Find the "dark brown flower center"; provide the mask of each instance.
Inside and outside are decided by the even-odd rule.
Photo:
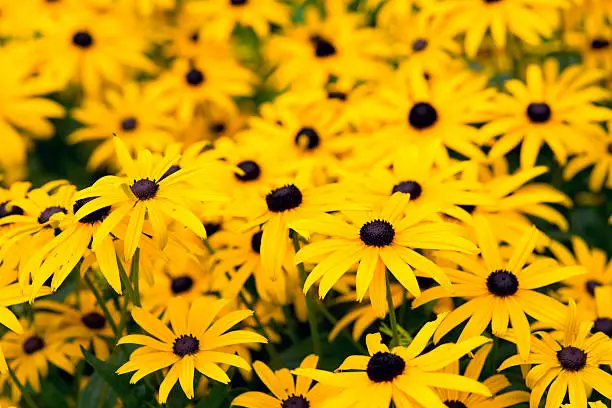
[[[579,371],[586,366],[587,358],[587,354],[582,350],[578,348],[571,346],[564,347],[556,353],[558,361],[565,370],[572,371]]]
[[[224,133],[226,129],[226,124],[222,122],[216,122],[211,124],[209,129],[210,129],[211,132],[218,135]]]
[[[593,328],[592,326],[591,332],[594,333],[601,332],[605,334],[609,337],[612,337],[612,319],[608,318],[598,318],[594,323]]]
[[[595,289],[598,287],[603,286],[602,283],[599,282],[594,280],[590,280],[586,282],[585,286],[587,291],[591,296],[595,296]]]
[[[333,44],[331,42],[319,35],[314,35],[309,38],[315,50],[315,56],[318,58],[326,58],[335,55],[337,51]]]
[[[10,205],[8,201],[7,201],[0,204],[0,218],[3,218],[10,215],[23,215],[24,213],[23,209],[19,207],[14,205]]]
[[[501,297],[505,297],[513,295],[518,291],[519,283],[517,277],[511,272],[504,270],[498,270],[491,273],[488,277],[486,282],[489,292],[494,295]]]
[[[239,174],[238,172],[234,173],[235,177],[239,180],[245,182],[257,180],[261,174],[261,169],[259,165],[255,162],[251,160],[246,160],[238,163],[237,167],[243,171],[243,174]]]
[[[549,105],[545,103],[530,103],[527,109],[527,115],[532,123],[544,123],[548,121],[551,117],[552,113],[551,109]]]
[[[410,195],[410,200],[416,200],[421,196],[422,192],[422,188],[420,184],[414,181],[403,181],[394,186],[392,190],[392,194],[398,192]]]
[[[121,125],[122,130],[126,131],[127,132],[132,131],[136,129],[138,125],[138,121],[137,118],[133,117],[129,117],[122,120]]]
[[[318,134],[314,128],[310,127],[302,127],[298,132],[295,137],[294,141],[297,146],[303,148],[307,150],[312,150],[319,146],[320,142],[320,138]]]
[[[213,235],[221,229],[221,224],[219,223],[215,223],[209,222],[211,223],[205,223],[204,226],[207,236],[207,237],[211,237]]]
[[[595,50],[605,49],[609,47],[611,42],[607,39],[603,38],[594,38],[591,43],[591,48]]]
[[[38,351],[44,348],[45,344],[44,340],[37,336],[36,335],[29,337],[23,344],[23,349],[26,354],[33,354]]]
[[[88,48],[92,46],[94,42],[93,38],[89,32],[85,31],[77,31],[73,36],[72,41],[75,46],[82,48]]]
[[[301,192],[297,186],[291,184],[276,189],[267,194],[265,199],[269,210],[272,212],[282,212],[297,208],[302,204],[303,197]]]
[[[414,105],[411,109],[408,116],[408,120],[410,125],[418,130],[422,130],[428,128],[432,126],[437,122],[438,118],[438,114],[436,110],[432,105],[428,103],[421,102]]]
[[[263,231],[258,231],[252,236],[251,241],[251,247],[253,251],[259,254],[260,253],[261,245],[262,241]]]
[[[424,39],[418,39],[413,42],[412,47],[413,51],[418,52],[424,50],[428,45],[428,41]]]
[[[191,334],[189,335],[183,335],[175,339],[173,346],[173,352],[177,355],[181,357],[188,355],[196,354],[199,350],[199,340]]]
[[[202,71],[193,68],[188,71],[188,72],[185,76],[185,78],[188,84],[192,86],[198,86],[202,84],[205,80],[205,77]]]
[[[65,208],[57,206],[52,206],[47,208],[39,215],[38,220],[39,224],[43,224],[47,223],[54,214],[60,213],[67,214],[68,212]]]
[[[91,312],[91,313],[84,315],[81,320],[85,326],[89,328],[94,330],[98,330],[104,328],[106,324],[106,318],[100,314],[95,312]]]
[[[389,382],[404,372],[405,366],[405,361],[398,355],[387,352],[376,352],[370,359],[367,365],[367,375],[370,380],[377,383],[384,382]]]
[[[140,200],[147,200],[155,197],[157,192],[159,188],[159,185],[156,181],[146,178],[135,181],[130,188],[134,195]]]
[[[310,403],[305,397],[301,395],[297,395],[293,394],[286,399],[281,401],[281,408],[308,408],[310,407]]]
[[[81,218],[78,221],[85,224],[94,224],[97,222],[102,222],[109,214],[112,206],[106,206],[96,210]],[[84,205],[99,197],[90,197],[76,200],[73,206],[73,212],[75,213],[79,211]]]
[[[230,0],[230,4],[233,6],[243,6],[247,4],[248,2],[248,0]]]
[[[448,401],[444,401],[444,405],[445,405],[450,408],[467,408],[467,407],[463,402],[456,400],[446,400]]]
[[[348,97],[346,93],[342,92],[334,91],[330,91],[329,93],[328,91],[327,98],[330,99],[336,99],[342,101],[346,101]]]
[[[385,220],[377,220],[369,221],[362,226],[360,230],[360,238],[366,245],[371,246],[382,247],[390,245],[393,241],[395,234],[392,224]]]
[[[183,293],[188,291],[192,288],[194,283],[192,278],[188,276],[182,276],[176,278],[172,280],[171,285],[171,289],[174,294],[178,294]]]

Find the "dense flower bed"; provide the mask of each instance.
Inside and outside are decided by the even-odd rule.
[[[0,0],[0,369],[0,407],[109,408],[171,407],[222,408],[496,408],[500,407],[605,408],[612,396],[612,275],[610,227],[612,213],[612,0]]]

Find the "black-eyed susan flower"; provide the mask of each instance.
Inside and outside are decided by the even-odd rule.
[[[514,35],[526,43],[532,45],[537,45],[542,41],[542,37],[550,38],[559,24],[559,12],[570,5],[569,0],[554,0],[543,2],[528,0],[443,0],[441,1],[429,1],[425,7],[425,13],[444,19],[454,32],[464,34],[464,41],[466,53],[472,58],[476,55],[485,35],[489,31],[497,48],[506,49],[508,34]]]
[[[612,29],[605,22],[603,18],[596,23],[586,24],[584,28],[565,33],[565,38],[568,45],[576,49],[581,53],[585,66],[596,69],[603,69],[609,76],[612,71]]]
[[[55,236],[55,230],[58,226],[60,214],[68,214],[76,188],[63,181],[54,181],[46,184],[39,188],[29,191],[27,197],[10,202],[11,206],[20,208],[22,210],[0,219],[0,225],[11,225],[10,230],[3,234],[0,244],[0,258],[4,259],[10,252],[20,253],[19,268],[19,282],[24,285],[29,282],[29,270],[26,266],[31,256],[34,252],[53,240]]]
[[[550,185],[532,181],[537,177],[549,171],[545,166],[541,166],[510,172],[508,162],[503,159],[495,162],[490,165],[473,167],[476,173],[469,176],[483,183],[483,191],[496,201],[493,205],[463,206],[461,207],[472,215],[481,215],[488,219],[489,223],[494,226],[493,233],[497,240],[504,240],[510,243],[516,243],[531,228],[532,224],[530,217],[543,220],[557,227],[563,231],[567,231],[569,227],[568,222],[563,214],[551,204],[566,207],[571,207],[573,203],[569,197]],[[538,243],[538,247],[545,245],[551,240],[542,234]]]
[[[0,339],[0,343],[10,366],[21,384],[28,384],[37,392],[41,392],[41,377],[45,378],[49,372],[49,363],[69,373],[74,373],[76,360],[82,356],[78,343],[71,342],[58,330],[52,314],[40,312],[34,316],[34,322],[30,324],[27,320],[20,320],[24,329],[21,333],[8,332]],[[16,384],[12,383],[12,396],[21,394]]]
[[[369,104],[364,106],[362,114],[375,119],[380,123],[377,129],[373,129],[365,139],[357,145],[357,158],[370,163],[375,160],[387,164],[392,154],[399,148],[412,145],[422,146],[432,142],[440,142],[445,149],[440,151],[438,160],[449,158],[446,150],[455,151],[468,158],[482,160],[485,156],[479,147],[482,143],[482,138],[473,124],[485,121],[484,109],[491,101],[495,93],[493,89],[487,87],[487,77],[462,69],[441,78],[432,78],[429,82],[422,73],[414,70],[392,76],[374,91]]]
[[[0,51],[0,85],[4,90],[0,98],[0,133],[2,134],[3,148],[0,154],[0,162],[6,181],[11,182],[21,178],[27,173],[25,166],[28,148],[28,137],[40,139],[47,139],[53,136],[54,128],[49,119],[62,117],[65,111],[63,107],[57,103],[43,96],[57,90],[61,87],[53,78],[37,76],[36,61],[29,52],[27,47],[3,46]]]
[[[590,248],[584,240],[577,236],[573,236],[571,242],[571,249],[558,242],[554,242],[549,246],[550,250],[555,257],[562,265],[569,266],[583,266],[587,273],[563,280],[562,285],[557,292],[563,301],[568,302],[571,298],[575,301],[579,309],[587,312],[591,315],[595,310],[596,306],[595,299],[595,292],[597,287],[612,287],[612,262],[608,258],[604,250],[597,248]]]
[[[501,374],[497,374],[480,381],[490,390],[492,396],[488,397],[483,395],[440,388],[435,390],[443,402],[445,406],[453,408],[491,408],[495,407],[504,408],[529,401],[529,393],[524,391],[503,391],[511,386],[510,380]],[[492,344],[486,344],[474,353],[473,357],[463,371],[463,376],[479,381],[485,364],[493,346]],[[455,361],[441,370],[443,372],[460,375],[460,370],[459,361]]]
[[[504,85],[507,92],[498,94],[496,101],[488,107],[492,118],[482,129],[482,136],[486,138],[499,136],[492,144],[489,154],[490,159],[498,159],[521,143],[521,168],[528,169],[534,166],[543,144],[548,145],[559,163],[565,164],[569,154],[579,152],[590,137],[600,132],[598,122],[609,120],[612,113],[611,109],[593,104],[609,97],[609,92],[596,83],[605,76],[604,71],[593,71],[580,66],[572,66],[561,71],[557,60],[547,59],[543,66],[532,64],[526,68],[526,83],[516,79],[507,80]]]
[[[113,143],[113,133],[120,136],[130,152],[134,152],[144,149],[148,149],[154,152],[162,152],[168,144],[174,141],[174,134],[177,124],[172,112],[176,108],[177,100],[176,96],[172,95],[158,82],[141,83],[129,82],[120,90],[109,89],[105,91],[103,98],[90,98],[85,100],[81,106],[72,112],[72,116],[84,126],[69,135],[68,139],[70,143],[77,143],[89,141],[101,141],[89,158],[88,167],[96,169],[106,164],[114,164],[115,150]]]
[[[527,314],[540,321],[549,322],[556,327],[561,327],[565,321],[565,306],[554,299],[536,291],[536,289],[585,273],[585,268],[580,266],[560,266],[554,259],[543,257],[527,264],[534,250],[539,231],[534,227],[519,240],[509,258],[502,257],[501,247],[491,231],[494,226],[489,224],[484,217],[474,216],[474,226],[478,245],[481,250],[481,259],[458,253],[443,254],[448,259],[460,266],[462,270],[444,270],[453,284],[451,292],[443,287],[430,288],[414,301],[413,307],[417,307],[435,299],[452,296],[466,298],[467,302],[451,312],[438,328],[435,338],[437,342],[451,330],[469,318],[460,336],[460,340],[479,335],[491,324],[493,335],[503,336],[511,323],[518,340],[517,344],[520,356],[525,359],[529,356],[531,331]]]
[[[187,7],[187,11],[197,17],[199,21],[204,21],[203,33],[207,37],[223,41],[229,38],[237,25],[253,29],[258,36],[265,38],[270,32],[271,24],[283,27],[290,23],[290,8],[285,4],[277,0],[230,0],[226,1],[204,0],[191,1]]]
[[[272,35],[263,51],[270,64],[276,67],[272,78],[279,87],[283,88],[291,84],[298,86],[312,86],[325,84],[331,75],[343,79],[359,80],[372,79],[390,72],[389,68],[384,64],[383,59],[390,51],[378,32],[366,26],[360,14],[347,12],[339,7],[333,7],[334,3],[329,1],[325,19],[316,7],[309,5],[304,9],[304,23],[288,28],[283,35]]]
[[[85,204],[76,212],[75,217],[81,219],[105,207],[112,206],[111,211],[93,235],[92,249],[96,250],[119,223],[129,216],[124,247],[125,259],[130,260],[139,245],[146,215],[151,225],[153,237],[161,248],[165,247],[168,238],[166,217],[175,220],[189,229],[202,238],[206,238],[206,231],[200,220],[188,206],[194,201],[216,201],[225,199],[220,193],[195,189],[183,182],[199,173],[196,167],[190,170],[180,169],[164,177],[166,173],[179,159],[180,155],[169,155],[154,163],[151,152],[147,150],[140,151],[135,161],[119,137],[115,139],[115,145],[118,159],[121,165],[124,176],[106,176],[98,180],[94,185],[79,192],[75,198],[80,199],[94,198]]]
[[[53,319],[58,331],[67,339],[76,339],[87,348],[92,347],[95,354],[100,360],[107,360],[110,354],[108,339],[112,339],[115,335],[110,324],[107,320],[103,309],[98,305],[94,294],[88,291],[82,291],[77,294],[73,294],[63,303],[50,300],[40,300],[35,303],[36,310],[52,311],[47,316]],[[105,301],[105,307],[116,324],[120,322],[120,316],[112,300]]]
[[[78,12],[62,14],[58,21],[43,28],[42,37],[36,44],[39,57],[43,62],[45,74],[55,78],[57,82],[63,85],[72,82],[82,85],[86,92],[96,95],[100,92],[102,85],[106,81],[119,85],[126,77],[128,68],[142,71],[153,72],[155,67],[145,54],[147,43],[141,30],[136,29],[134,21],[128,21],[129,17],[123,14],[101,14],[82,9]]]
[[[299,220],[309,219],[328,212],[353,208],[363,208],[341,198],[343,191],[338,185],[333,183],[318,187],[313,187],[308,183],[297,180],[289,184],[282,185],[268,191],[264,198],[255,200],[246,206],[247,215],[251,215],[245,228],[261,225],[262,235],[260,248],[261,260],[264,270],[272,277],[278,275],[290,245],[287,240],[292,224]]]
[[[326,393],[322,385],[318,385],[312,386],[312,380],[305,377],[298,377],[294,379],[289,370],[285,368],[273,372],[267,365],[259,361],[253,362],[253,368],[258,376],[267,387],[273,395],[255,391],[243,393],[234,399],[230,405],[248,408],[265,408],[279,405],[283,408],[296,407],[306,407],[319,408],[328,397],[329,393]],[[308,355],[301,363],[299,368],[310,369],[316,368],[319,358],[315,355]]]
[[[171,367],[160,386],[159,393],[159,402],[165,403],[172,388],[179,381],[186,395],[190,399],[194,397],[194,369],[210,378],[223,383],[229,383],[230,379],[218,364],[224,364],[250,370],[250,366],[239,356],[223,351],[224,347],[240,344],[257,343],[266,343],[267,339],[256,333],[245,330],[236,330],[228,332],[233,326],[250,316],[253,312],[246,310],[232,312],[219,318],[216,317],[227,304],[224,300],[211,301],[201,297],[189,307],[186,301],[178,299],[173,302],[169,311],[172,330],[154,316],[139,308],[132,309],[132,316],[137,324],[153,336],[133,334],[122,337],[118,344],[137,344],[142,346],[131,355],[129,360],[116,371],[120,374],[135,372],[130,381],[134,383],[153,372],[167,367]]]
[[[57,224],[61,232],[46,243],[29,254],[29,258],[24,268],[24,275],[32,277],[33,287],[36,292],[52,275],[51,288],[56,291],[81,260],[93,255],[100,271],[108,283],[117,293],[121,293],[121,286],[117,256],[117,251],[112,237],[108,235],[101,237],[99,245],[90,249],[92,239],[111,212],[111,206],[104,206],[77,219],[75,215],[83,206],[93,200],[93,197],[74,200],[70,206],[56,215]]]
[[[199,56],[192,59],[177,59],[170,70],[165,73],[160,79],[161,83],[178,96],[177,117],[183,124],[187,124],[195,115],[197,108],[203,103],[212,103],[231,112],[236,112],[236,106],[233,97],[250,95],[255,77],[253,73],[238,63],[235,58],[225,52],[211,58]]]
[[[599,133],[593,134],[589,141],[583,145],[581,150],[573,157],[569,161],[565,167],[563,175],[565,180],[571,180],[580,172],[592,166],[589,177],[589,189],[594,192],[600,192],[604,185],[608,189],[612,189],[612,134],[610,134],[612,122],[608,122],[608,131],[604,132],[603,129]]]
[[[295,229],[320,233],[330,238],[309,245],[300,250],[296,256],[296,262],[310,262],[315,259],[319,261],[309,274],[304,285],[305,293],[315,282],[319,281],[319,294],[322,299],[349,269],[357,263],[356,282],[357,301],[361,301],[368,290],[372,305],[381,317],[387,312],[386,275],[385,267],[415,298],[421,294],[414,270],[432,278],[444,286],[450,286],[450,282],[440,267],[416,250],[450,250],[477,254],[478,250],[470,241],[463,237],[462,228],[458,225],[435,220],[435,212],[425,207],[415,209],[405,216],[405,209],[410,196],[405,194],[395,193],[389,199],[382,209],[371,213],[365,212],[346,214],[351,223],[349,223],[334,215],[323,215],[295,223]],[[433,215],[435,221],[430,221]]]
[[[445,316],[441,315],[433,322],[426,323],[417,334],[411,344],[406,347],[396,347],[391,350],[383,344],[380,334],[369,334],[366,339],[369,356],[358,355],[350,356],[333,372],[329,372],[312,368],[299,368],[293,371],[296,375],[314,379],[320,383],[339,389],[326,402],[327,406],[347,407],[388,406],[392,401],[399,407],[421,406],[428,407],[444,407],[440,397],[434,392],[434,388],[441,388],[490,396],[489,388],[474,379],[454,374],[439,371],[471,351],[491,340],[484,337],[477,337],[458,343],[448,343],[422,354],[435,330]]]
[[[345,181],[356,194],[370,198],[372,202],[383,203],[394,193],[399,192],[410,196],[406,210],[409,215],[414,206],[438,211],[466,221],[470,218],[463,208],[480,205],[493,206],[496,202],[482,187],[478,180],[470,180],[460,175],[470,166],[470,162],[440,163],[436,161],[440,151],[440,143],[432,142],[419,148],[415,146],[400,149],[394,154],[391,168],[382,167],[373,169],[365,173],[354,174],[350,173],[345,176]]]
[[[611,340],[602,333],[591,334],[592,323],[578,321],[576,314],[576,303],[570,302],[569,310],[566,314],[566,325],[565,337],[561,340],[557,340],[547,332],[538,332],[530,338],[532,352],[526,361],[517,355],[510,357],[499,366],[500,371],[510,367],[525,363],[533,365],[526,376],[526,383],[531,390],[530,401],[530,408],[537,408],[547,388],[546,407],[556,407],[561,405],[568,393],[571,407],[582,408],[587,408],[587,396],[592,388],[610,400],[612,396],[612,376],[601,368],[602,365],[608,365],[612,363]],[[509,340],[516,342],[512,335]]]
[[[612,287],[608,286],[602,286],[594,289],[596,307],[595,308],[595,313],[589,317],[593,322],[593,326],[590,332],[595,333],[600,332],[612,339]],[[580,311],[577,306],[577,313],[580,313]]]

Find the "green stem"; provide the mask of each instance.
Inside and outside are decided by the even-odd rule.
[[[299,341],[299,337],[297,333],[297,329],[295,321],[287,305],[283,305],[282,307],[285,318],[287,325],[288,330],[288,334],[293,344],[297,344]]]
[[[133,292],[133,288],[130,279],[125,270],[122,263],[119,258],[117,258],[120,277],[123,287],[125,294],[123,295],[129,298],[135,305],[135,296]]]
[[[140,307],[141,305],[139,289],[139,254],[140,250],[137,248],[132,259],[130,274],[130,277],[132,281],[133,287],[133,292],[134,297],[133,299],[134,305]]]
[[[368,354],[366,349],[353,338],[346,328],[341,329],[341,333],[347,340],[351,342],[360,353],[364,354]],[[337,325],[337,320],[325,306],[323,303],[317,302],[316,304],[319,309],[325,318],[333,325]]]
[[[28,391],[21,382],[20,382],[12,368],[8,364],[8,372],[10,376],[20,391],[22,395],[22,399],[25,401],[26,405],[30,408],[38,408],[37,404],[34,401]]]
[[[117,332],[114,343],[116,345],[122,335],[124,329],[127,323],[127,310],[129,302],[129,298],[127,296],[123,296],[124,298],[124,302],[121,309],[119,326],[117,330]]]
[[[108,322],[116,337],[118,335],[118,331],[117,326],[113,319],[107,306],[102,296],[95,286],[88,274],[86,273],[84,277],[85,282],[90,289],[94,295],[99,305],[102,310],[107,322]]]
[[[393,335],[393,338],[390,346],[394,347],[399,345],[399,333],[398,328],[397,319],[391,293],[390,281],[389,276],[389,272],[388,269],[385,273],[386,287],[386,294],[389,312],[390,323]]]
[[[320,355],[321,350],[320,339],[316,317],[316,302],[312,296],[310,289],[306,295],[306,300],[309,324],[313,343],[313,349],[315,354]],[[299,236],[295,231],[291,231],[291,235],[295,252],[297,253],[300,249]],[[300,274],[301,283],[303,287],[306,280],[306,272],[303,263],[299,263],[297,266]]]

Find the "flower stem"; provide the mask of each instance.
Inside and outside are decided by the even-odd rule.
[[[306,296],[306,300],[309,324],[313,343],[313,349],[315,354],[320,355],[321,352],[320,339],[316,317],[316,302],[309,290]],[[297,253],[300,249],[299,236],[295,231],[291,231],[291,235],[295,252]],[[300,274],[301,283],[303,287],[306,280],[306,272],[303,263],[299,263],[297,266]]]
[[[399,335],[397,319],[391,293],[390,281],[389,276],[389,272],[388,269],[385,273],[386,287],[386,294],[389,312],[389,318],[392,331],[393,337],[391,344],[392,347],[399,345]]]
[[[117,326],[112,317],[102,296],[95,286],[88,274],[86,273],[84,277],[85,282],[90,289],[94,295],[99,305],[102,310],[107,322],[108,322],[116,337],[118,334],[118,330]]]
[[[134,299],[132,299],[134,305],[140,307],[141,305],[139,289],[139,253],[141,249],[137,248],[132,258],[130,272],[130,277],[132,281],[133,287],[133,291]]]
[[[20,391],[22,395],[22,399],[25,401],[26,405],[30,408],[38,408],[37,404],[34,401],[28,391],[25,387],[19,380],[10,365],[8,365],[8,372],[11,378],[17,387]]]

